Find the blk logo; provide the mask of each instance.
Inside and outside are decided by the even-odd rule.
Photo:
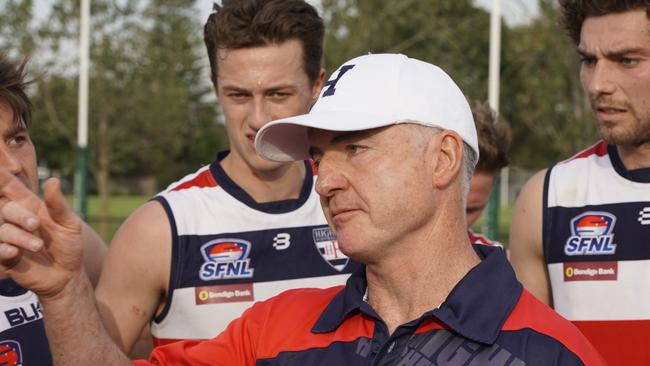
[[[4,312],[6,318],[11,327],[17,326],[37,320],[42,318],[42,312],[39,302],[31,303],[28,307],[19,307],[8,310]]]

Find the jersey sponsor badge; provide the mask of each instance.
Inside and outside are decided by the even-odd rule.
[[[251,278],[253,275],[253,269],[250,265],[249,253],[251,248],[250,242],[239,239],[218,239],[209,242],[201,246],[201,253],[206,262],[201,266],[199,274],[200,278],[205,281],[223,279]]]
[[[572,236],[569,237],[565,245],[564,251],[566,255],[572,256],[581,255],[610,255],[616,253],[616,245],[613,241],[614,237],[613,229],[617,218],[612,213],[603,212],[589,211],[581,214],[573,218],[570,223]]]
[[[19,342],[12,340],[4,340],[0,342],[0,365],[10,365],[23,366],[23,359],[20,344]]]
[[[254,293],[253,284],[249,283],[244,284],[233,284],[223,285],[205,286],[195,287],[195,304],[200,305],[218,303],[247,302],[254,301]]]
[[[349,260],[349,259],[345,254],[340,251],[337,239],[329,227],[322,228],[317,228],[312,230],[314,242],[321,256],[331,267],[340,272],[345,268]]]
[[[608,262],[579,262],[567,263],[566,261],[563,265],[564,279],[565,282],[576,281],[616,281],[618,273],[618,262],[614,261]]]

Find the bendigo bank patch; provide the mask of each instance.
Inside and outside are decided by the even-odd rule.
[[[611,262],[585,262],[563,263],[564,282],[575,281],[616,281],[618,272],[618,262],[615,261]]]
[[[254,301],[253,284],[247,284],[220,285],[212,286],[201,286],[195,288],[195,301],[196,305],[219,303],[244,302]]]

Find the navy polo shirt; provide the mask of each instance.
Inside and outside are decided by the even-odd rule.
[[[136,364],[271,365],[410,365],[416,366],[439,365],[502,365],[506,366],[541,365],[605,365],[604,361],[576,328],[526,291],[518,281],[501,247],[474,246],[482,260],[452,289],[444,303],[415,320],[400,326],[390,335],[384,322],[363,298],[367,284],[364,270],[355,271],[344,288],[290,290],[264,302],[255,304],[215,339],[205,342],[180,342],[156,349],[149,363],[140,362]]]

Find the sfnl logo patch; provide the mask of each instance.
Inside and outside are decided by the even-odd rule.
[[[603,212],[590,211],[581,214],[575,217],[571,221],[571,230],[572,234],[567,241],[564,250],[565,254],[569,256],[584,255],[608,255],[616,253],[616,244],[613,242],[614,238],[613,229],[617,218],[611,213]]]
[[[206,262],[201,266],[199,274],[200,278],[204,281],[222,279],[251,278],[253,275],[253,268],[250,267],[250,259],[248,258],[251,247],[250,242],[239,239],[218,239],[209,242],[201,246],[201,253]]]
[[[23,366],[23,359],[21,350],[20,345],[17,341],[11,340],[0,341],[0,365],[10,365]]]
[[[340,251],[337,239],[329,227],[317,228],[312,231],[315,244],[321,256],[331,267],[340,272],[345,268],[349,260],[347,256]]]

